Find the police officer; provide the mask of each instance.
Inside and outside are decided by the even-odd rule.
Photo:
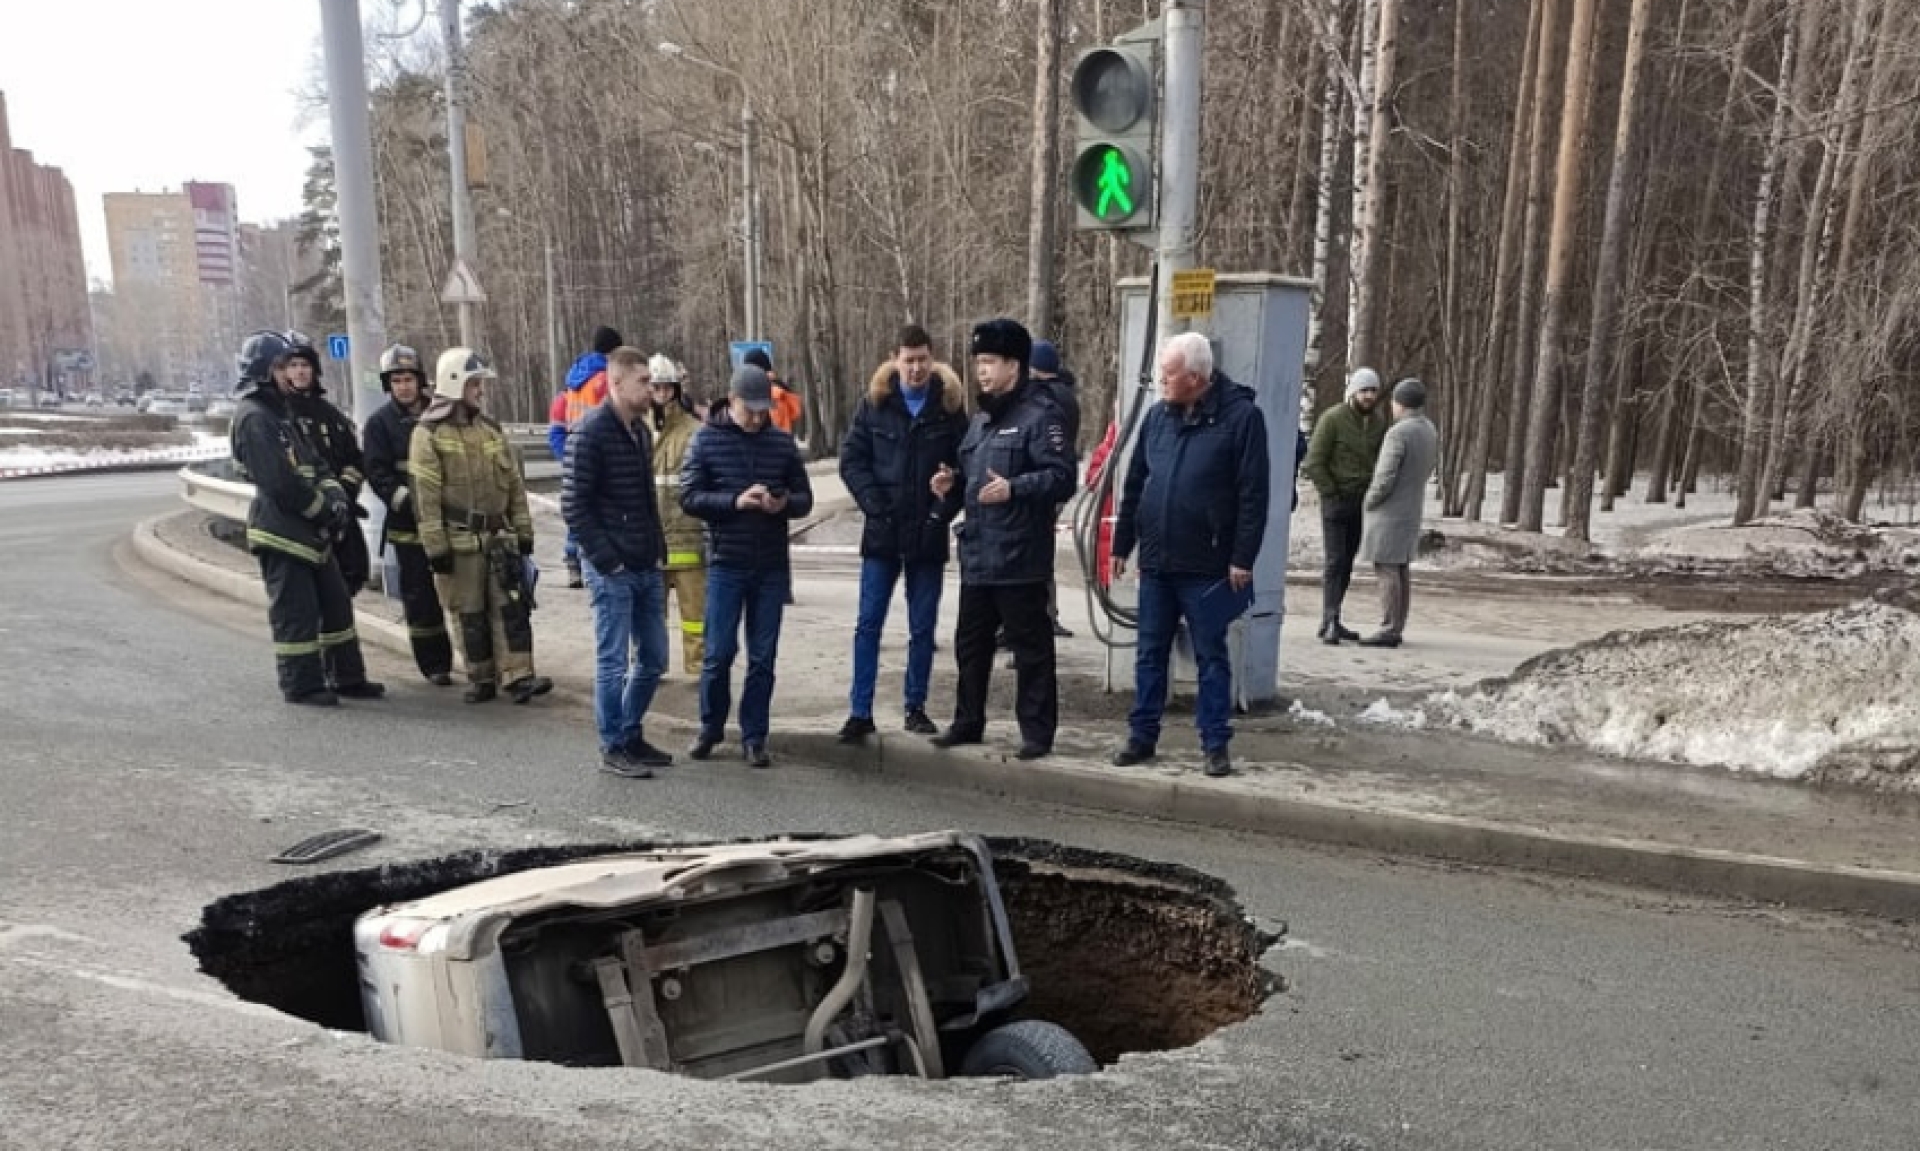
[[[230,431],[232,454],[241,476],[255,487],[247,522],[247,545],[258,561],[266,588],[280,691],[288,702],[312,706],[337,707],[340,697],[375,700],[385,694],[383,686],[368,680],[356,633],[350,594],[332,555],[335,542],[358,531],[354,509],[346,491],[290,417],[287,395],[274,379],[274,364],[283,362],[291,344],[277,332],[256,332],[245,341],[239,353],[238,403]]]
[[[416,501],[409,474],[411,434],[432,395],[418,354],[413,348],[395,343],[382,354],[379,365],[381,386],[391,399],[371,416],[365,430],[364,461],[369,484],[387,508],[382,543],[393,545],[398,562],[400,594],[412,651],[421,674],[437,686],[451,685],[452,651],[442,607],[434,587],[433,574],[420,541]]]
[[[356,508],[365,481],[363,456],[353,420],[327,400],[321,377],[321,357],[301,333],[288,333],[289,346],[280,365],[286,379],[289,415],[299,432],[312,444]],[[371,573],[371,561],[363,534],[357,530],[344,533],[335,541],[334,554],[350,596],[365,587]]]
[[[501,426],[483,411],[486,383],[496,375],[471,349],[456,347],[441,353],[435,373],[435,396],[413,431],[409,460],[422,547],[436,576],[436,589],[449,614],[457,618],[459,641],[471,685],[464,697],[470,704],[493,700],[502,683],[514,702],[522,704],[553,689],[551,680],[534,674],[531,593],[524,576],[524,559],[533,553],[533,528],[520,464]]]
[[[1054,634],[1046,606],[1054,569],[1054,510],[1074,493],[1076,475],[1064,418],[1058,409],[1039,395],[1028,379],[1032,340],[1024,326],[1007,318],[978,324],[969,343],[981,404],[959,448],[959,471],[941,467],[929,485],[944,501],[963,503],[966,517],[958,529],[961,582],[955,650],[958,673],[954,722],[933,744],[944,747],[983,742],[996,630],[1003,628],[1016,665],[1016,715],[1023,740],[1016,756],[1026,761],[1050,754],[1057,725]]]

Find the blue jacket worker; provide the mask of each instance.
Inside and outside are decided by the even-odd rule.
[[[926,713],[936,629],[949,549],[949,526],[959,507],[933,494],[929,483],[938,472],[958,467],[960,444],[968,425],[963,386],[951,367],[934,361],[929,333],[912,323],[899,330],[893,358],[875,370],[840,450],[839,474],[864,516],[857,623],[853,641],[853,669],[848,718],[838,735],[843,742],[857,742],[876,730],[872,711],[879,667],[880,641],[895,588],[904,576],[909,635],[904,693],[904,730],[929,736],[938,730]]]
[[[1231,775],[1231,675],[1227,628],[1252,603],[1252,572],[1262,544],[1268,513],[1270,468],[1266,427],[1253,393],[1214,368],[1210,343],[1196,332],[1169,337],[1158,354],[1162,401],[1147,411],[1124,484],[1113,544],[1113,574],[1117,580],[1138,545],[1140,581],[1134,703],[1127,742],[1112,758],[1116,766],[1136,765],[1155,756],[1168,689],[1168,663],[1177,623],[1186,620],[1198,667],[1197,721],[1208,776]]]
[[[706,760],[722,740],[731,704],[730,677],[744,619],[748,664],[742,687],[739,720],[743,755],[753,768],[772,765],[767,749],[779,630],[791,586],[788,523],[811,513],[813,502],[809,478],[792,436],[772,423],[772,383],[764,369],[746,363],[732,375],[728,400],[694,436],[679,478],[681,509],[706,522],[710,555],[704,626],[706,648],[699,689],[700,730],[687,753],[695,760]]]
[[[959,613],[954,643],[958,674],[953,724],[934,744],[944,748],[983,741],[996,632],[1002,631],[1014,657],[1016,676],[1015,710],[1022,738],[1017,758],[1030,761],[1050,754],[1057,726],[1055,639],[1047,608],[1055,555],[1054,523],[1057,506],[1072,496],[1077,480],[1064,416],[1027,379],[1032,340],[1024,327],[1006,318],[978,324],[969,342],[981,404],[959,448],[959,470],[942,470],[931,480],[931,489],[948,503],[964,506],[965,518],[958,528],[961,579]]]
[[[567,439],[561,511],[579,552],[593,612],[595,640],[595,717],[604,771],[629,778],[650,778],[654,768],[671,765],[672,757],[644,739],[644,721],[668,659],[662,568],[666,555],[665,537],[655,492],[650,421],[652,402],[648,358],[638,350],[624,345],[607,354],[607,397],[589,411]]]

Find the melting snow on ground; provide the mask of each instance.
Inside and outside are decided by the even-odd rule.
[[[196,431],[193,444],[129,450],[101,448],[71,449],[47,449],[25,446],[0,448],[0,471],[47,469],[76,470],[155,461],[199,459],[223,456],[228,450],[227,436]]]
[[[1356,717],[1363,722],[1402,727],[1416,730],[1425,728],[1429,722],[1425,711],[1417,708],[1404,710],[1394,708],[1385,698],[1378,698]]]
[[[1892,790],[1920,791],[1920,615],[1893,605],[1869,602],[1818,614],[1697,623],[1640,632],[1623,632],[1535,658],[1506,679],[1489,681],[1466,693],[1440,693],[1427,700],[1436,721],[1516,743],[1581,745],[1619,756],[1731,768],[1778,778],[1846,781]],[[1367,711],[1392,712],[1383,699]]]

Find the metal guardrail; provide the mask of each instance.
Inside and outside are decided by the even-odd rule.
[[[182,484],[184,500],[190,505],[211,515],[240,522],[245,521],[254,493],[253,485],[215,473],[215,469],[223,471],[231,467],[230,460],[220,459],[202,465],[182,467],[177,474]],[[526,462],[524,472],[528,480],[556,479],[560,474],[559,462],[548,458]]]

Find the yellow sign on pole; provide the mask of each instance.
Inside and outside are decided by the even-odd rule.
[[[1212,315],[1214,308],[1216,274],[1214,268],[1174,271],[1172,279],[1172,317],[1181,320],[1205,319]]]

